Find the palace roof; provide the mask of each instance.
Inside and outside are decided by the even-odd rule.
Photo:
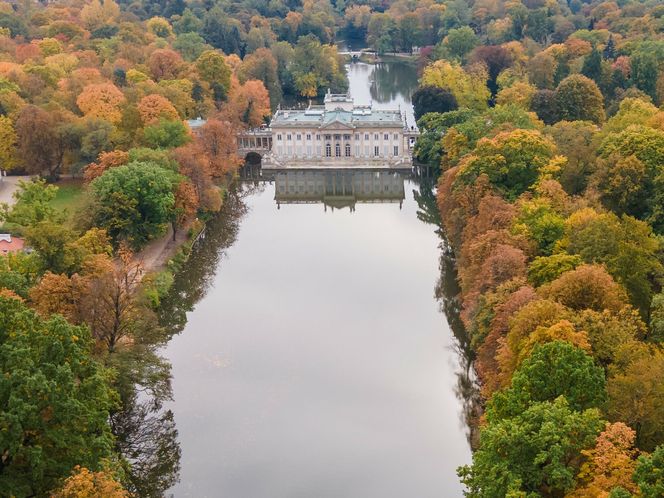
[[[322,106],[311,106],[306,110],[278,110],[273,117],[270,126],[275,127],[313,127],[321,129],[338,126],[349,129],[375,127],[404,128],[404,120],[399,110],[380,110],[365,106],[354,106],[352,111],[339,108],[332,110],[327,110]]]

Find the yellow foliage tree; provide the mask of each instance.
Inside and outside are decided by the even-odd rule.
[[[53,493],[50,498],[131,498],[132,495],[121,486],[109,472],[105,471],[93,472],[86,468],[77,466],[70,477],[66,479],[62,487]]]
[[[428,66],[424,71],[421,82],[422,85],[431,85],[443,88],[451,92],[455,97],[460,107],[465,107],[482,110],[486,109],[490,94],[486,84],[487,76],[480,71],[476,71],[472,74],[467,73],[459,64],[454,63],[444,60],[439,60]]]
[[[11,170],[17,163],[16,149],[17,137],[13,124],[10,118],[5,116],[0,116],[0,170]]]

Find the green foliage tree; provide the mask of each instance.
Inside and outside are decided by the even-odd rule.
[[[453,59],[464,61],[467,55],[481,42],[473,30],[468,26],[463,26],[463,27],[450,30],[442,42],[442,47],[446,55]]]
[[[179,182],[179,175],[152,163],[133,162],[126,165],[110,169],[90,184],[97,204],[94,218],[97,225],[105,229],[116,245],[121,241],[126,241],[135,249],[139,249],[150,241],[164,232],[166,224],[172,219],[175,202],[174,190]]]
[[[487,420],[491,423],[497,420],[517,416],[534,403],[554,400],[560,396],[564,396],[570,408],[576,411],[582,411],[589,408],[600,408],[606,400],[606,392],[604,372],[603,368],[595,364],[594,359],[581,349],[567,342],[555,341],[536,345],[530,357],[526,358],[513,375],[511,385],[508,389],[495,393],[491,399],[487,411]]]
[[[561,275],[566,272],[574,269],[583,263],[582,259],[577,255],[572,255],[565,253],[559,253],[548,256],[541,256],[535,257],[529,265],[528,270],[528,280],[538,287],[555,280]]]
[[[664,446],[658,446],[651,455],[643,455],[638,458],[636,470],[633,479],[638,485],[643,498],[656,498],[664,495]]]
[[[461,467],[458,471],[460,478],[467,488],[466,497],[536,496],[562,496],[573,489],[580,462],[579,455],[581,450],[593,446],[596,437],[604,425],[596,408],[578,412],[570,408],[565,398],[561,396],[552,402],[535,403],[515,417],[498,420],[485,426],[481,431],[479,448],[474,452],[472,465]]]
[[[8,205],[3,205],[0,214],[0,219],[4,220],[17,225],[28,227],[43,221],[61,221],[61,215],[52,207],[51,202],[56,196],[58,189],[56,186],[47,184],[45,180],[36,178],[30,181],[18,180],[19,189],[14,194],[15,203],[10,209]]]
[[[108,424],[109,411],[115,406],[116,398],[109,386],[110,374],[91,357],[91,341],[89,333],[85,328],[71,326],[60,316],[45,321],[16,299],[0,297],[0,411],[0,487],[7,496],[43,496],[68,474],[75,465],[83,465],[92,469],[98,469],[102,460],[111,456],[112,438]]]
[[[444,113],[455,110],[459,107],[453,94],[442,88],[434,86],[422,86],[413,93],[412,100],[415,119],[418,120],[425,114],[430,112],[437,113]]]
[[[162,118],[159,123],[145,127],[144,132],[144,139],[147,144],[154,148],[175,148],[183,145],[191,140],[187,127],[181,120],[166,120]]]

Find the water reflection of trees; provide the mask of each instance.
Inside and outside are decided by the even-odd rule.
[[[407,103],[410,101],[410,97],[417,87],[418,83],[417,74],[414,66],[408,63],[389,62],[391,63],[377,63],[374,67],[370,89],[372,99],[377,102],[392,102],[402,95]]]
[[[462,417],[463,425],[466,429],[467,438],[472,448],[476,446],[478,434],[478,423],[482,405],[476,378],[472,365],[474,357],[466,331],[460,317],[461,306],[458,298],[460,291],[458,282],[454,255],[443,231],[438,210],[432,180],[420,179],[418,183],[418,189],[413,191],[414,197],[418,205],[417,215],[419,220],[438,226],[437,232],[441,238],[440,248],[441,252],[439,265],[440,275],[434,290],[435,298],[439,301],[441,310],[446,316],[451,330],[456,340],[454,346],[458,356],[460,367],[457,373],[457,385],[455,391],[463,406]]]
[[[171,335],[182,331],[187,321],[186,314],[194,309],[196,303],[202,299],[209,289],[214,277],[220,259],[228,248],[235,242],[241,220],[248,211],[244,199],[264,187],[258,183],[232,187],[227,195],[220,213],[208,222],[206,228],[204,236],[194,248],[188,262],[183,270],[175,276],[175,281],[170,293],[162,302],[160,308],[160,320],[163,326],[167,328]]]

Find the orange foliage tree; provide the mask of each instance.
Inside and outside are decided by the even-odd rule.
[[[151,94],[142,98],[138,104],[138,109],[142,122],[145,126],[158,123],[160,119],[171,120],[179,119],[177,111],[171,102],[163,96],[155,94]]]
[[[126,100],[123,93],[117,87],[111,83],[100,83],[86,86],[78,97],[76,102],[81,111],[87,116],[103,119],[113,123],[119,122],[122,117],[120,107]]]
[[[132,495],[122,487],[120,483],[108,472],[103,470],[97,472],[93,472],[84,467],[76,466],[70,477],[65,480],[62,487],[51,494],[51,498],[131,498]]]
[[[208,158],[210,162],[210,166],[213,176],[220,177],[228,173],[232,173],[236,171],[243,162],[237,155],[237,146],[236,131],[230,122],[212,119],[207,121],[199,130],[196,141]]]
[[[113,150],[115,151],[103,152],[99,155],[96,163],[90,163],[86,168],[84,174],[84,178],[86,182],[90,182],[104,173],[108,169],[126,164],[129,162],[129,155],[127,152],[119,150]]]

